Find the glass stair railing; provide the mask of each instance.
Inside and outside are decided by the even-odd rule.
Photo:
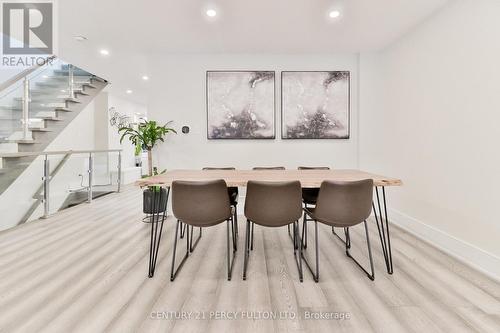
[[[17,153],[41,153],[77,115],[107,85],[107,81],[80,68],[53,57],[46,64],[28,69],[0,84],[0,155],[5,156],[0,158],[0,197],[24,172],[28,174],[28,169],[35,161],[37,154],[15,155]]]
[[[86,202],[90,202],[98,197],[120,191],[121,177],[121,150],[60,151],[17,153],[0,153],[0,157],[4,162],[7,168],[24,166],[26,171],[20,179],[20,191],[12,191],[6,192],[0,196],[0,210],[2,214],[0,221],[0,230],[5,229],[41,218],[46,218],[59,211]]]
[[[67,107],[67,103],[77,102],[77,95],[87,95],[85,88],[91,89],[95,88],[93,82],[97,77],[86,71],[54,58],[48,65],[32,69],[22,78],[0,92],[0,142],[15,142],[19,140],[26,142],[33,140],[32,129],[43,128],[46,121],[58,121],[58,112],[63,111]]]

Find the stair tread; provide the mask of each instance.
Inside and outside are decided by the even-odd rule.
[[[90,75],[74,75],[74,77],[73,77],[76,82],[75,83],[79,82],[78,80],[80,80],[80,82],[90,80],[93,77]],[[45,82],[52,81],[56,81],[54,80],[61,81],[67,81],[68,79],[68,77],[64,76],[50,76],[48,77],[47,77]]]
[[[49,97],[41,95],[37,95],[37,96],[31,98],[31,102],[34,103],[55,103],[66,100],[69,97],[65,96],[51,96]],[[22,97],[17,97],[12,100],[18,101],[22,101]]]
[[[57,107],[56,106],[55,111],[66,112],[72,112],[74,111],[70,109],[65,107]]]
[[[58,117],[42,116],[40,117],[34,117],[34,119],[46,120],[51,121],[62,121],[65,119]]]
[[[45,128],[30,127],[29,130],[33,132],[52,132],[52,130]]]
[[[36,85],[39,86],[44,86],[56,89],[59,88],[63,88],[68,86],[68,82],[67,82],[60,80],[55,80],[53,81],[45,81],[37,82]],[[75,81],[74,79],[74,84],[79,86],[90,82],[89,80],[81,81]]]
[[[37,144],[41,142],[34,140],[29,140],[19,139],[13,140],[8,139],[4,140],[0,140],[0,143],[10,143],[27,144]]]
[[[82,76],[91,75],[91,74],[83,70],[79,69],[75,69],[73,70],[74,76],[79,75],[77,76]],[[69,70],[67,69],[57,69],[53,71],[53,72],[57,74],[69,74]]]

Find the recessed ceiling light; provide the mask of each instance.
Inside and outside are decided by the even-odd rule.
[[[132,94],[133,92],[133,91],[129,89],[127,90],[126,91],[127,94]]]
[[[109,51],[105,49],[101,49],[100,52],[101,55],[105,55],[105,56],[109,55]]]
[[[146,81],[149,80],[149,76],[145,75],[144,76],[143,74],[142,79]]]
[[[212,9],[208,9],[206,12],[206,15],[209,17],[215,17],[217,14],[216,10]]]
[[[88,38],[84,36],[80,35],[76,35],[75,34],[74,39],[80,42],[84,42],[84,41],[88,40]]]
[[[340,12],[337,10],[333,10],[329,12],[329,17],[332,18],[338,18],[340,16]]]

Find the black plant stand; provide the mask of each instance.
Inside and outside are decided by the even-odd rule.
[[[151,226],[150,239],[149,264],[148,275],[149,279],[153,277],[155,271],[160,243],[162,235],[163,225],[166,217],[168,197],[169,197],[170,187],[162,188],[158,191],[150,189],[144,191],[149,191],[147,195],[144,193],[144,212],[148,214],[149,222]]]

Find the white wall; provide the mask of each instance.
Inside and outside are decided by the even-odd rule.
[[[500,204],[500,156],[498,152],[500,139],[500,100],[499,95],[500,61],[500,0],[462,0],[453,2],[416,29],[379,54],[362,55],[360,61],[361,80],[360,165],[364,169],[402,178],[405,186],[389,193],[393,220],[439,246],[487,271],[500,277],[500,224],[497,217]]]
[[[141,168],[135,167],[135,148],[127,138],[120,144],[120,135],[117,127],[110,124],[111,114],[109,110],[112,108],[122,116],[128,116],[130,122],[138,122],[140,118],[147,115],[147,109],[145,105],[134,102],[130,100],[119,97],[104,90],[95,100],[96,108],[100,111],[96,113],[95,122],[95,133],[96,149],[122,149],[122,173],[121,182],[124,184],[132,183],[141,177]],[[115,165],[117,165],[117,156],[113,156],[109,161],[110,170],[113,174],[116,178]]]
[[[123,144],[119,143],[120,135],[116,127],[111,127],[110,125],[108,135],[109,149],[123,149],[122,158],[122,164],[123,168],[134,167],[135,165],[135,161],[134,152],[135,148],[128,139],[124,139]],[[112,107],[121,114],[129,116],[132,121],[134,121],[134,117],[137,117],[137,113],[144,115],[147,115],[147,110],[146,106],[117,96],[109,93],[108,100],[108,110]],[[109,124],[109,114],[108,116],[108,126]]]
[[[163,123],[174,119],[174,127],[179,130],[184,125],[191,126],[191,133],[187,135],[181,133],[169,137],[164,144],[160,145],[154,155],[154,165],[160,164],[160,169],[192,168],[198,169],[204,166],[234,166],[238,168],[248,168],[259,165],[282,165],[292,169],[300,165],[322,165],[340,168],[355,168],[358,162],[357,149],[358,139],[357,121],[358,109],[357,105],[358,55],[319,55],[315,56],[299,55],[255,55],[227,54],[225,55],[187,55],[152,57],[150,66],[155,69],[150,80],[151,93],[148,108],[149,118]],[[285,70],[351,70],[351,138],[347,140],[280,140],[280,72]],[[276,140],[241,140],[227,141],[207,140],[205,77],[207,70],[276,70]]]

